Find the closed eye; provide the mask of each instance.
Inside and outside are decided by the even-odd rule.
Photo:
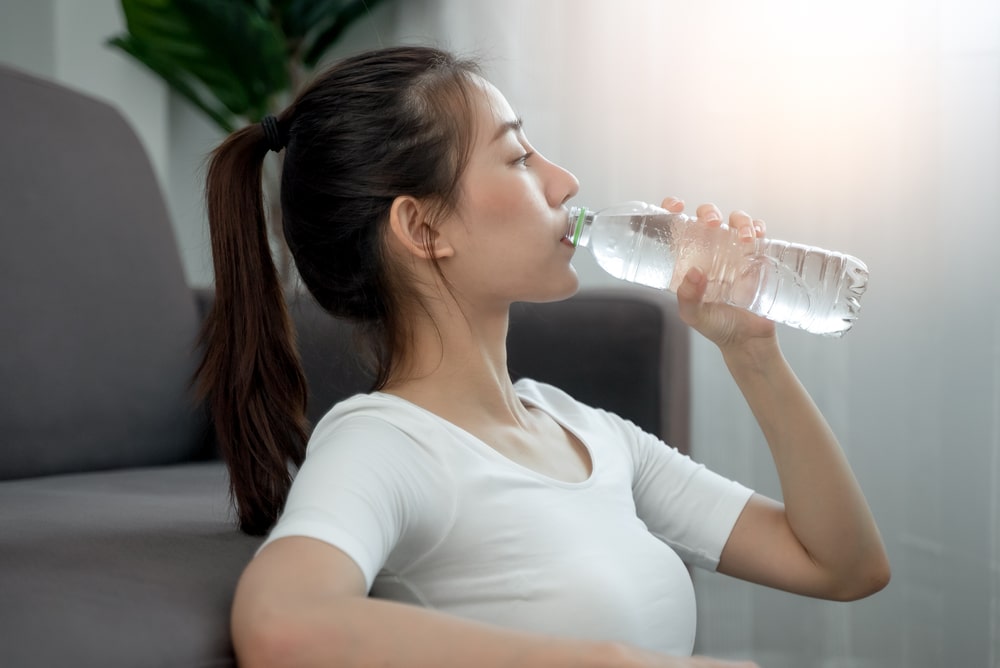
[[[522,166],[526,166],[527,161],[536,154],[533,152],[528,152],[516,159],[512,164]]]

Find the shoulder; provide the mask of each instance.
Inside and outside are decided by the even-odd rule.
[[[364,516],[357,508],[358,502],[377,515],[376,525],[393,526],[411,525],[430,510],[451,508],[454,494],[453,472],[431,422],[421,419],[418,409],[389,395],[356,395],[336,405],[319,421],[310,438],[304,462],[296,473],[289,496],[289,509],[319,508],[326,517],[342,509],[354,509],[349,514]]]
[[[332,469],[357,475],[365,471],[382,479],[394,479],[412,484],[430,481],[438,484],[451,477],[450,467],[434,422],[426,417],[420,409],[392,396],[377,393],[369,395],[357,395],[335,405],[317,424],[310,438],[301,472],[308,469],[322,469],[325,475]]]
[[[405,414],[405,406],[390,395],[374,393],[370,394],[358,394],[341,401],[334,405],[317,423],[312,436],[313,442],[319,437],[347,426],[357,428],[361,427],[374,430],[391,431]]]
[[[364,445],[395,447],[401,446],[411,450],[414,444],[424,441],[433,432],[426,417],[419,408],[388,394],[374,393],[356,395],[336,404],[316,423],[307,447],[307,456],[313,452],[327,447],[332,443],[356,442],[360,440]]]
[[[563,390],[553,385],[527,378],[522,378],[515,383],[515,389],[519,398],[523,401],[554,414],[585,414],[595,411],[595,409],[579,401]]]
[[[609,429],[620,435],[632,436],[646,433],[630,421],[602,408],[592,406],[580,401],[558,387],[531,379],[523,378],[514,385],[519,397],[525,402],[545,411],[564,424],[576,426],[585,426],[596,428]]]
[[[359,565],[370,588],[378,571],[391,559],[423,554],[439,541],[452,522],[457,508],[454,480],[446,458],[435,449],[434,427],[424,426],[423,433],[409,425],[420,418],[390,398],[376,395],[358,395],[336,405],[318,422],[309,442],[305,459],[295,476],[281,517],[267,542],[288,536],[307,536],[340,548]]]

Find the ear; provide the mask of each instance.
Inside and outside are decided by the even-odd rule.
[[[427,221],[427,206],[416,198],[408,196],[399,196],[394,200],[390,210],[390,229],[395,237],[407,251],[422,259],[442,258],[451,257],[455,251]]]

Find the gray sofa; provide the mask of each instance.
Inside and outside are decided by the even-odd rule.
[[[124,119],[110,106],[52,83],[0,66],[0,486],[0,666],[227,666],[233,663],[227,619],[234,583],[260,541],[234,530],[224,467],[215,457],[208,420],[192,396],[190,380],[197,361],[196,338],[211,292],[187,286],[161,192],[143,149]],[[586,292],[564,303],[515,308],[510,339],[512,373],[554,382],[588,402],[616,411],[681,448],[687,448],[688,337],[668,298],[640,291]],[[296,296],[293,309],[310,386],[310,417],[314,420],[339,398],[366,389],[368,379],[354,358],[350,326],[326,316],[305,296]]]

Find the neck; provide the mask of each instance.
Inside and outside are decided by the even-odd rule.
[[[409,320],[413,327],[411,344],[396,366],[399,370],[385,387],[383,391],[399,396],[453,421],[463,421],[474,415],[514,423],[523,423],[525,410],[516,396],[507,366],[506,340],[509,318],[506,307],[487,313],[480,309],[460,308],[453,303],[448,306]]]

